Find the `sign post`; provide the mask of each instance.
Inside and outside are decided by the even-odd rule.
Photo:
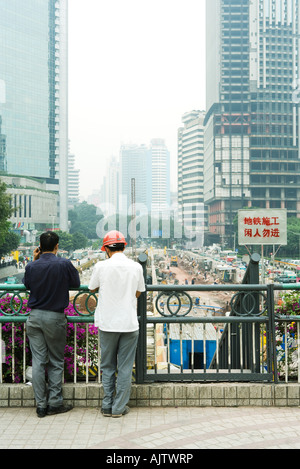
[[[247,210],[238,210],[238,241],[240,245],[261,245],[262,261],[262,284],[264,279],[264,254],[263,249],[264,245],[287,245],[287,209],[249,209]]]

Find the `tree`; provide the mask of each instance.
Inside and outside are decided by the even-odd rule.
[[[5,243],[6,237],[9,232],[10,228],[10,223],[8,220],[12,214],[12,210],[10,206],[10,196],[6,191],[6,185],[1,180],[0,182],[0,246],[1,246]]]
[[[83,249],[87,246],[88,242],[88,240],[86,236],[84,236],[81,232],[77,232],[72,235],[73,241],[73,249],[75,250],[79,249]]]
[[[298,257],[299,259],[300,257],[300,219],[299,219],[295,217],[291,217],[287,219],[287,246],[284,247],[287,254],[290,255],[294,258]]]
[[[5,239],[4,243],[0,245],[0,257],[2,257],[12,251],[16,251],[18,247],[20,242],[20,236],[13,232],[14,231],[9,231],[6,236]]]
[[[81,233],[89,239],[97,239],[97,235],[96,228],[98,223],[103,217],[103,215],[97,215],[97,207],[86,202],[82,202],[74,207],[74,209],[69,211],[69,219],[71,223],[70,234]]]
[[[20,237],[18,235],[11,231],[11,224],[9,221],[12,211],[10,204],[10,196],[7,192],[6,184],[0,181],[0,258],[13,250],[16,250],[18,246],[20,241]]]
[[[59,237],[59,248],[62,250],[69,251],[67,252],[73,251],[73,236],[67,232],[59,231],[57,233]]]
[[[72,234],[66,232],[60,231],[57,232],[57,233],[59,237],[59,248],[66,251],[71,252],[78,249],[83,249],[87,246],[88,242],[88,239],[81,232]]]

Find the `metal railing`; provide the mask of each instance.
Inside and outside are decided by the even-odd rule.
[[[11,285],[1,284],[0,290],[0,383],[7,381],[19,383],[28,380],[26,371],[30,365],[31,356],[28,339],[26,333],[26,322],[30,312],[27,306],[28,293],[24,285]],[[76,382],[80,380],[88,381],[96,376],[100,383],[100,347],[98,330],[93,327],[94,319],[93,311],[90,307],[89,303],[91,299],[97,301],[95,294],[91,293],[86,285],[81,285],[79,289],[70,291],[74,295],[69,306],[65,311],[68,323],[67,332],[67,343],[65,351],[65,380]]]
[[[140,382],[165,381],[273,381],[275,376],[273,339],[274,335],[273,324],[273,309],[271,305],[271,297],[270,287],[265,285],[219,285],[163,286],[148,286],[148,292],[160,292],[156,298],[156,308],[160,314],[153,316],[147,315],[141,318],[139,354],[144,360],[140,365],[137,375]],[[248,300],[263,292],[267,292],[266,299],[269,307],[262,309],[260,315],[255,314],[222,316],[196,313],[192,298],[188,292],[206,292],[208,291],[217,292],[224,291],[230,291],[234,292],[232,299],[241,301]],[[150,353],[151,342],[147,341],[147,332],[152,324],[153,332],[153,348],[156,353],[153,362],[144,362]],[[159,306],[159,302],[163,303],[163,309]],[[263,343],[264,334],[267,340]],[[230,307],[234,307],[233,300]],[[188,316],[192,312],[194,316]]]
[[[277,284],[259,285],[259,255],[253,253],[242,283],[238,285],[186,285],[182,286],[168,285],[148,285],[147,290],[156,296],[155,305],[156,315],[149,316],[146,312],[145,296],[139,305],[140,326],[140,337],[138,353],[140,359],[137,364],[137,381],[141,383],[155,381],[248,381],[275,382],[292,379],[300,382],[300,316],[294,315],[290,316],[274,314],[275,293],[281,290],[300,290],[300,284]],[[205,311],[199,316],[189,292],[208,292],[231,291],[230,314],[225,316],[209,315]],[[294,336],[288,333],[290,323],[294,323]],[[152,327],[152,345],[146,337]],[[154,360],[148,362],[151,355],[151,346],[154,350]],[[213,345],[214,350],[213,357],[209,348]],[[279,328],[285,328],[281,334]],[[209,339],[209,329],[211,334]]]
[[[251,259],[245,278],[245,283],[236,285],[147,285],[147,291],[138,299],[138,313],[140,325],[140,333],[135,366],[135,378],[137,383],[168,381],[248,381],[273,382],[295,380],[300,381],[300,316],[279,316],[274,313],[275,292],[286,290],[300,290],[300,284],[262,285],[256,283],[246,284],[247,280],[257,281],[258,260],[255,256]],[[68,323],[68,337],[65,361],[65,380],[76,382],[80,380],[87,382],[91,380],[101,381],[100,370],[100,346],[98,330],[93,326],[93,313],[97,299],[95,295],[90,293],[87,286],[82,286],[77,290],[70,291],[73,298],[69,308],[65,311]],[[28,293],[23,285],[0,285],[0,382],[26,382],[26,369],[30,364],[30,352],[26,335],[26,323],[29,312],[27,305]],[[231,292],[230,312],[226,314],[216,307],[198,304],[194,295],[203,292]],[[146,276],[146,258],[142,256],[140,260]],[[293,326],[293,336],[289,331],[291,322]],[[278,345],[279,335],[282,340]],[[281,328],[280,335],[277,328]]]

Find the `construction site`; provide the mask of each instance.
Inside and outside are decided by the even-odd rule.
[[[197,369],[209,366],[215,352],[217,341],[223,331],[222,319],[228,310],[232,292],[225,292],[191,291],[174,295],[147,291],[147,317],[158,316],[177,316],[175,314],[191,316],[220,316],[220,323],[215,326],[208,324],[147,324],[147,370],[174,371],[184,369]],[[153,285],[208,285],[222,282],[221,276],[212,270],[212,264],[208,263],[207,259],[196,256],[189,252],[149,248],[146,252],[148,256],[147,265],[147,283]],[[81,294],[76,300],[76,306],[79,311],[87,313],[94,310],[96,306],[95,296],[88,297],[88,294]],[[81,278],[81,285],[88,285],[95,259],[86,269],[82,265]],[[130,257],[136,258],[140,254],[139,249],[134,252],[131,247],[124,252]]]

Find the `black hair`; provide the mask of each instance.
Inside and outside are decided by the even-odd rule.
[[[58,244],[59,240],[59,236],[54,232],[49,231],[44,233],[40,236],[40,247],[42,252],[48,251],[52,252],[57,244]]]
[[[117,243],[115,244],[110,246],[106,246],[110,249],[110,251],[114,252],[123,251],[125,247],[125,244],[123,243]]]

